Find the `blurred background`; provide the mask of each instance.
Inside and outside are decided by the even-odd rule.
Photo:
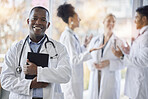
[[[117,18],[115,29],[115,32],[117,36],[123,40],[129,42],[130,44],[130,39],[132,36],[136,36],[137,31],[135,30],[134,23],[133,18],[134,20],[135,10],[136,8],[148,4],[148,0],[0,0],[0,7],[1,5],[0,12],[0,67],[4,59],[4,56],[10,46],[16,42],[17,42],[24,38],[28,35],[28,31],[27,20],[29,13],[32,7],[40,5],[40,6],[44,6],[46,8],[50,11],[50,20],[51,24],[49,29],[46,32],[47,35],[54,39],[58,41],[62,32],[64,31],[66,25],[61,19],[57,17],[57,10],[58,6],[66,2],[70,3],[74,6],[76,11],[81,19],[80,26],[81,27],[75,30],[77,31],[75,31],[79,37],[80,41],[82,42],[85,36],[88,35],[93,34],[94,36],[98,34],[99,33],[103,32],[103,20],[106,14],[111,13],[113,13]],[[84,64],[84,99],[87,99],[88,91],[87,91],[89,83],[89,71],[85,62]],[[123,95],[124,85],[124,81],[125,77],[126,69],[125,69],[121,71],[122,82],[121,80],[121,98],[119,99],[128,99],[127,97]],[[0,89],[0,99],[8,99],[8,96],[9,92],[3,91],[5,90]]]

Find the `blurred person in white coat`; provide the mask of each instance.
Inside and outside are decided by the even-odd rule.
[[[131,47],[127,43],[126,47],[125,44],[122,44],[122,49],[124,53],[124,55],[121,50],[115,51],[117,50],[113,50],[114,54],[118,57],[124,56],[123,61],[124,65],[127,66],[127,70],[125,82],[125,95],[129,97],[131,99],[148,99],[148,64],[148,6],[143,6],[138,8],[137,8],[135,16],[135,20],[136,28],[139,29],[139,35],[135,39],[132,44]]]
[[[83,62],[88,60],[92,57],[91,56],[90,52],[86,50],[86,48],[90,41],[92,37],[93,36],[87,37],[85,39],[84,45],[81,46],[81,45],[77,36],[76,35],[75,31],[74,33],[75,28],[79,27],[80,18],[79,18],[78,14],[74,11],[74,7],[70,4],[66,4],[66,3],[64,4],[59,6],[57,15],[62,18],[62,19],[67,25],[67,26],[64,31],[61,35],[60,40],[60,42],[66,46],[68,53],[70,57],[70,63],[72,67],[72,76],[70,82],[64,85],[62,85],[62,90],[64,91],[64,95],[65,99],[83,99]]]
[[[39,6],[38,6],[31,9],[29,17],[27,21],[29,28],[29,34],[26,38],[26,39],[22,40],[16,44],[13,45],[8,51],[5,56],[4,63],[2,68],[1,81],[2,88],[3,88],[8,91],[10,91],[9,99],[64,99],[64,96],[61,90],[60,83],[65,83],[69,81],[70,79],[71,74],[71,70],[68,53],[67,52],[65,47],[60,43],[48,37],[45,33],[46,29],[48,28],[50,24],[49,19],[49,14],[48,10],[43,7]],[[27,53],[29,52],[46,54],[50,55],[49,56],[48,66],[43,68],[40,66],[37,67],[37,65],[27,60]],[[30,75],[38,75],[33,79],[25,79],[25,74]],[[25,64],[28,63],[27,65]]]
[[[89,99],[119,99],[120,97],[120,78],[121,80],[120,69],[124,68],[123,67],[122,64],[121,59],[117,58],[112,52],[112,47],[117,47],[115,46],[120,45],[120,39],[116,36],[115,35],[113,31],[115,25],[116,19],[116,17],[112,14],[107,14],[103,22],[104,26],[104,34],[99,34],[98,36],[94,37],[90,43],[89,49],[91,49],[91,52],[93,59],[92,59],[87,62],[88,64],[88,66],[91,72],[90,73],[89,91]]]

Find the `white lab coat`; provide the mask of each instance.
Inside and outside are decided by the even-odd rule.
[[[37,69],[37,82],[46,82],[50,84],[45,88],[43,88],[43,99],[64,99],[64,96],[62,92],[61,91],[60,83],[65,83],[69,81],[70,79],[71,73],[71,69],[69,61],[69,58],[65,47],[61,44],[51,39],[48,39],[53,42],[56,48],[58,56],[52,59],[49,58],[49,63],[48,67],[43,68],[39,67]],[[18,65],[20,54],[24,40],[22,40],[10,48],[5,57],[4,64],[2,70],[2,75],[1,82],[2,86],[5,90],[10,91],[9,99],[32,99],[32,89],[30,89],[31,80],[25,79],[25,75],[23,71],[21,72],[23,73],[19,74],[16,71],[16,67],[17,69]],[[50,55],[48,56],[54,56],[56,53],[51,43],[47,43],[47,50],[45,47],[45,42],[47,41],[45,38],[45,40],[40,51],[40,53],[46,53]],[[27,60],[27,53],[30,52],[31,52],[29,46],[28,42],[26,42],[24,47],[21,59],[21,63],[20,64],[22,68],[25,64]]]
[[[127,65],[127,70],[125,84],[125,96],[126,94],[129,98],[134,99],[148,99],[148,77],[147,79],[148,75],[148,26],[143,27],[140,31],[140,35],[141,34],[133,43],[130,50],[130,54],[129,55],[125,55],[124,59],[124,63],[126,67]]]
[[[83,99],[83,61],[86,61],[91,58],[91,54],[87,51],[86,50],[83,45],[82,47],[80,44],[80,43],[77,38],[74,37],[75,33],[69,28],[67,26],[65,30],[62,34],[60,40],[60,42],[66,46],[68,53],[70,57],[70,63],[72,67],[72,77],[69,83],[62,85],[62,89],[64,92],[64,98],[67,99]]]
[[[89,99],[119,99],[120,97],[120,81],[121,77],[120,73],[120,69],[124,68],[121,60],[115,56],[112,52],[111,48],[114,44],[114,39],[116,39],[116,43],[119,47],[121,45],[118,43],[122,42],[113,34],[107,44],[105,48],[103,53],[103,57],[101,59],[101,55],[102,51],[100,50],[95,51],[91,52],[93,59],[92,59],[87,62],[88,64],[88,66],[91,72],[90,71],[90,75],[89,90]],[[98,62],[102,60],[108,60],[110,61],[110,65],[102,69],[101,70],[101,79],[100,90],[100,94],[98,91],[98,70],[94,67],[94,63],[100,63]],[[92,39],[91,43],[90,44],[89,49],[96,48],[98,48],[103,42],[103,34],[100,34],[100,35]]]

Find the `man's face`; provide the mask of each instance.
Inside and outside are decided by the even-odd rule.
[[[37,8],[33,10],[28,20],[27,21],[27,22],[29,26],[30,31],[30,35],[35,36],[43,36],[47,28],[49,27],[50,23],[48,21],[48,12],[47,14],[46,10]]]
[[[143,16],[137,12],[136,11],[135,17],[135,21],[134,19],[136,26],[137,29],[141,29],[143,26],[143,22],[142,18]]]

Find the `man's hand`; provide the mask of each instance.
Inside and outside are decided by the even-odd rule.
[[[85,37],[84,46],[87,47],[87,46],[90,42],[93,36],[92,33],[89,37],[87,36]]]
[[[24,73],[30,75],[37,75],[37,65],[35,65],[35,64],[31,62],[27,59],[27,61],[28,65],[25,65],[23,69]]]
[[[101,61],[99,64],[95,63],[94,64],[96,69],[101,70],[101,69],[106,67],[109,66],[110,62],[109,60],[103,60],[105,61]]]
[[[31,88],[44,88],[48,86],[49,84],[50,83],[41,82],[37,82],[37,77],[35,77],[32,81],[30,87]]]
[[[120,48],[118,47],[120,46],[117,46],[117,50],[115,49],[113,48],[115,47],[112,47],[112,51],[115,56],[119,58],[122,56],[123,56],[123,54]]]
[[[124,46],[123,42],[121,46],[124,52],[124,53],[129,54],[130,52],[130,47],[128,43],[126,41],[127,46],[125,48],[125,44]]]

